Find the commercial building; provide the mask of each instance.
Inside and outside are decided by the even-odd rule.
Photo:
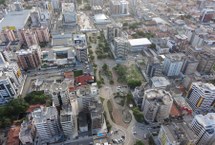
[[[178,76],[180,74],[184,61],[185,55],[182,53],[175,53],[171,54],[166,54],[165,56],[164,63],[164,67],[163,69],[165,70],[163,70],[166,76],[170,77],[174,76]]]
[[[215,86],[212,84],[200,82],[193,82],[191,88],[189,89],[187,99],[188,97],[188,102],[192,108],[194,112],[201,111],[208,111],[213,108],[215,107]]]
[[[151,88],[156,89],[160,89],[158,88],[162,89],[166,89],[169,85],[170,87],[170,81],[164,77],[157,77],[155,76],[151,78],[150,83]]]
[[[95,24],[100,25],[105,25],[111,23],[111,22],[110,18],[106,15],[102,13],[103,14],[98,14],[94,15],[93,19]]]
[[[34,45],[32,46],[27,50],[23,50],[23,49],[19,51],[16,52],[18,60],[18,63],[22,69],[26,70],[29,69],[37,68],[41,63],[41,51],[39,46],[38,45]]]
[[[206,73],[210,73],[215,63],[215,58],[214,54],[206,52],[204,53],[202,53],[197,56],[198,61],[199,59],[199,64],[197,68],[197,71],[201,73],[202,74]]]
[[[142,104],[142,112],[143,110],[145,120],[149,122],[152,122],[156,120],[156,121],[161,122],[168,118],[169,116],[170,111],[173,103],[173,99],[170,93],[162,89],[150,89],[145,91],[144,98]]]
[[[191,56],[187,56],[187,57],[184,62],[181,72],[185,75],[190,75],[195,73],[197,69],[199,62],[195,57]]]
[[[214,18],[215,14],[215,10],[211,9],[203,9],[201,13],[200,18],[199,18],[201,22],[208,22],[212,20]]]
[[[130,39],[128,40],[130,44],[130,52],[135,52],[133,53],[137,52],[140,52],[147,48],[147,47],[151,45],[151,42],[146,38],[140,38],[136,39]]]
[[[146,73],[148,77],[161,76],[162,76],[163,66],[162,62],[161,61],[158,57],[150,57],[148,60],[146,68]]]
[[[181,145],[179,144],[188,145],[194,145],[196,143],[197,137],[191,129],[187,123],[183,122],[181,123],[172,123],[168,125],[162,125],[158,136],[158,139],[161,145]]]
[[[110,11],[111,15],[116,16],[114,15],[119,15],[117,16],[122,15],[129,15],[129,3],[125,0],[111,0],[110,3]]]
[[[112,24],[107,26],[107,40],[109,44],[113,43],[114,42],[114,38],[117,37],[121,37],[122,33],[122,24],[118,23],[114,24]]]
[[[58,113],[56,107],[50,106],[52,107],[43,107],[36,109],[32,112],[32,118],[33,118],[32,122],[35,127],[38,134],[41,140],[45,143],[51,143],[55,142],[59,140],[62,134],[60,127],[59,119],[58,117]]]
[[[75,7],[74,3],[62,3],[62,17],[63,15],[62,20],[64,26],[69,27],[75,26],[77,22],[76,23],[77,19],[77,16]]]
[[[201,145],[205,144],[210,145],[214,144],[215,140],[215,113],[207,113],[209,114],[205,115],[200,114],[195,116],[192,122],[191,127],[193,131],[197,136],[197,140],[196,145]]]
[[[21,125],[19,136],[19,138],[22,144],[24,145],[29,144],[33,144],[35,135],[36,133],[36,131],[31,122],[23,122]]]
[[[114,44],[113,42],[114,48],[114,55],[116,59],[123,59],[123,60],[127,58],[128,53],[129,49],[129,43],[127,39],[120,37],[115,37],[114,40]]]
[[[60,34],[52,34],[52,38],[51,43],[52,46],[72,46],[73,44],[72,34],[70,33],[62,33]]]

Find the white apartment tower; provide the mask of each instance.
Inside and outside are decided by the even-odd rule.
[[[114,38],[114,53],[116,58],[122,59],[126,59],[129,49],[129,43],[127,39],[121,37],[118,37]]]
[[[145,91],[144,98],[142,104],[142,110],[144,114],[146,121],[151,122],[152,122],[156,120],[162,122],[163,120],[168,118],[169,116],[170,111],[173,103],[173,99],[170,93],[162,89],[150,89]]]
[[[33,125],[34,125],[39,136],[42,141],[48,143],[55,142],[60,139],[61,131],[58,116],[57,110],[55,107],[51,106],[52,107],[42,107],[37,109],[32,112],[33,121]]]
[[[183,64],[185,56],[185,54],[181,53],[172,53],[174,54],[169,54],[165,55],[164,64],[164,70],[163,70],[165,74],[169,77],[174,76],[178,76],[180,74]]]
[[[197,139],[196,145],[213,145],[214,142],[215,144],[215,113],[207,113],[209,114],[205,115],[200,114],[195,116],[192,122],[191,127],[193,131],[197,136],[198,140]]]
[[[195,112],[198,111],[208,111],[213,108],[215,107],[215,86],[212,84],[200,82],[193,82],[191,88],[189,90],[187,98],[188,98],[188,102],[192,108]]]

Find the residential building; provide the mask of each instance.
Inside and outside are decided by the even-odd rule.
[[[23,43],[27,44],[28,48],[29,47],[33,45],[38,45],[39,43],[36,33],[32,31],[29,29],[20,29],[22,30],[18,30],[18,37],[21,43]]]
[[[159,54],[160,55],[161,54],[165,54],[169,53],[170,48],[169,47],[167,44],[168,41],[166,39],[158,38],[152,38],[150,39],[151,43],[155,45],[155,49],[158,55]]]
[[[8,27],[9,28],[5,28],[7,29],[1,31],[0,36],[1,40],[4,42],[13,41],[17,40],[16,36],[15,35],[14,30],[13,30]]]
[[[19,134],[19,138],[22,144],[24,145],[29,144],[33,144],[35,135],[36,133],[36,131],[31,122],[23,122],[21,125],[21,126]]]
[[[41,27],[33,29],[34,30],[31,30],[35,32],[39,43],[48,43],[50,40],[50,35],[48,27],[45,27],[41,26]]]
[[[168,86],[169,87],[171,83],[170,82],[169,80],[164,77],[159,77],[156,76],[152,77],[149,84],[150,84],[151,88],[156,89],[160,89],[158,88],[163,89],[165,90]]]
[[[143,100],[144,94],[144,90],[145,90],[143,86],[139,86],[141,87],[136,87],[134,91],[135,92],[132,92],[133,97],[136,105],[141,108]]]
[[[199,62],[195,57],[191,56],[187,56],[187,57],[184,62],[181,72],[185,75],[190,75],[195,73],[197,69],[197,67],[199,63]]]
[[[45,89],[46,92],[52,96],[52,99],[55,105],[56,106],[60,106],[64,105],[69,104],[69,93],[68,84],[65,82],[60,83],[54,82],[56,83],[52,83],[49,89],[48,87],[46,91]]]
[[[192,108],[194,112],[201,111],[208,111],[214,107],[215,107],[215,86],[212,84],[200,82],[193,82],[191,87],[190,88],[188,92],[187,99],[188,97],[188,102]]]
[[[43,107],[35,109],[32,113],[32,118],[33,118],[32,122],[35,127],[38,134],[41,140],[45,143],[50,143],[55,142],[59,140],[62,134],[60,127],[60,126],[57,109],[53,106],[49,107]]]
[[[144,116],[145,120],[149,122],[152,122],[156,120],[156,121],[161,122],[165,119],[169,118],[169,114],[173,103],[173,99],[170,93],[162,89],[150,89],[145,91],[144,98],[142,104],[142,109]]]
[[[77,19],[77,16],[75,7],[74,3],[62,3],[62,17],[63,15],[62,21],[64,26],[68,27],[75,26],[77,22],[76,23]]]
[[[129,13],[129,3],[125,0],[111,0],[110,3],[110,11],[111,15],[128,15]]]
[[[80,46],[86,46],[87,44],[86,35],[84,34],[74,34],[73,37],[74,44],[77,46],[77,45]]]
[[[73,107],[69,104],[62,106],[62,110],[60,112],[60,123],[64,134],[67,139],[71,140],[78,136],[77,127],[77,119],[73,112],[72,108]]]
[[[199,59],[199,64],[197,68],[197,71],[201,73],[201,74],[210,73],[215,63],[215,58],[214,54],[206,52],[207,53],[200,53],[197,57],[198,61]]]
[[[111,19],[109,18],[110,17],[102,13],[99,14],[95,14],[93,18],[95,24],[98,25],[106,25],[110,23],[111,23]]]
[[[209,113],[205,115],[200,114],[195,116],[192,122],[191,127],[193,131],[197,136],[197,140],[196,145],[201,145],[205,144],[209,145],[213,145],[215,141],[215,113]]]
[[[141,52],[146,49],[152,44],[149,40],[150,39],[144,38],[139,38],[137,39],[130,39],[128,40],[130,44],[130,52],[137,53],[137,52]]]
[[[166,76],[170,77],[177,76],[180,74],[183,64],[185,56],[183,53],[173,53],[171,54],[166,54],[165,56],[164,63],[164,67],[163,69],[165,70],[163,70]]]
[[[211,9],[203,9],[201,13],[200,18],[199,18],[201,22],[208,22],[212,20],[214,18],[215,14],[215,10]]]
[[[76,55],[78,60],[83,63],[88,62],[88,50],[86,46],[81,47],[83,46],[77,46],[75,47],[76,49]]]
[[[102,105],[101,103],[95,102],[90,102],[89,107],[91,122],[91,127],[92,133],[93,135],[97,135],[100,131],[101,132],[104,122],[103,110]]]
[[[104,2],[103,0],[90,0],[90,5],[91,7],[96,6],[103,6]]]
[[[148,77],[161,76],[162,76],[163,66],[163,65],[159,58],[157,57],[150,57],[148,60],[146,68],[146,74]]]
[[[121,37],[122,33],[122,24],[118,23],[116,24],[112,24],[107,26],[107,40],[109,44],[110,42],[110,44],[114,42],[114,38],[117,37]]]
[[[4,71],[0,71],[0,104],[4,104],[6,103],[15,97],[16,97],[17,93],[16,91],[17,89],[14,85],[9,76],[6,75]]]
[[[123,59],[123,60],[127,58],[128,53],[129,49],[129,43],[127,39],[120,37],[115,37],[114,40],[114,44],[113,42],[114,48],[114,55],[116,59]]]
[[[172,123],[168,125],[162,125],[160,129],[159,136],[158,134],[158,139],[161,145],[181,145],[179,144],[188,145],[194,145],[196,143],[197,137],[193,131],[191,129],[187,123],[183,122],[181,123]]]
[[[39,46],[38,45],[34,45],[29,48],[30,49],[24,50],[23,49],[21,50],[16,52],[18,60],[18,63],[22,69],[26,70],[29,69],[37,68],[41,63],[41,51]]]

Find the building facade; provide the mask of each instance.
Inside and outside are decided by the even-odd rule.
[[[114,53],[116,58],[119,59],[126,59],[128,54],[129,48],[129,44],[128,40],[121,37],[115,37],[114,40],[114,44],[113,42],[114,48]]]

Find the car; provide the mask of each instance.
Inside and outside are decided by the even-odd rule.
[[[118,139],[118,142],[121,143],[124,141],[122,139]]]
[[[125,136],[121,136],[122,139],[125,139]]]
[[[114,143],[117,143],[116,139],[112,139],[113,144]]]
[[[138,133],[137,132],[133,132],[134,135]]]

